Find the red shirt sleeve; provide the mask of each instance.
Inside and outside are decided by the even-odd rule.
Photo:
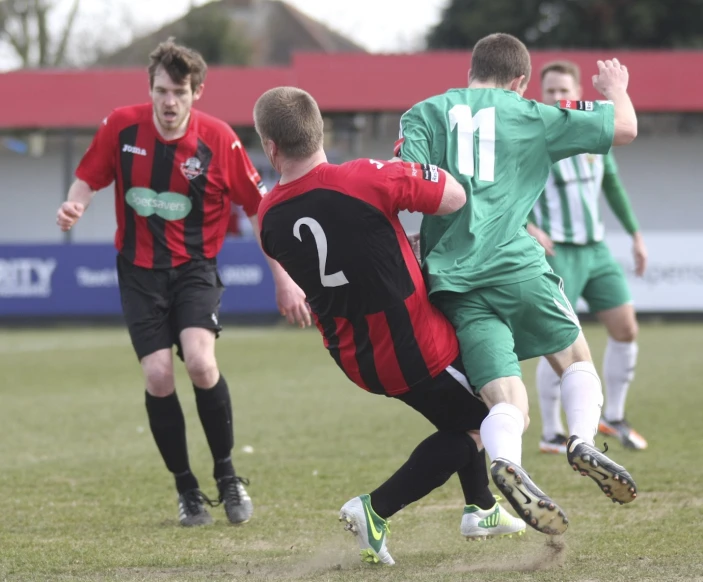
[[[114,115],[110,115],[103,120],[90,145],[82,158],[76,171],[76,177],[86,182],[94,192],[110,185],[115,178],[116,146],[116,135]]]
[[[263,195],[267,192],[258,173],[236,134],[234,134],[234,139],[230,145],[230,149],[227,155],[228,159],[230,198],[235,204],[242,206],[247,216],[256,215]]]
[[[434,165],[411,162],[386,163],[387,171],[383,173],[386,179],[386,185],[395,210],[405,210],[427,214],[434,214],[438,209],[442,199],[447,176]]]

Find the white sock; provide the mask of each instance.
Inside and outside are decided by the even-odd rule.
[[[599,422],[603,400],[601,384],[596,370],[592,362],[575,362],[565,370],[561,380],[561,394],[570,434],[578,436],[589,444],[593,445]]]
[[[629,387],[634,377],[634,370],[637,359],[638,347],[636,342],[620,342],[609,337],[606,348],[603,363],[603,375],[606,397],[603,415],[606,420],[617,421],[624,419],[625,403]]]
[[[491,408],[488,415],[481,424],[480,435],[486,451],[491,461],[500,458],[521,465],[522,439],[524,428],[524,416],[516,406],[506,403],[499,403]]]
[[[545,440],[549,440],[553,438],[558,434],[564,434],[565,432],[561,418],[560,379],[545,357],[540,358],[537,366],[536,379],[542,422],[542,436]]]

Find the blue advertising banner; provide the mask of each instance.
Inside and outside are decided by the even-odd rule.
[[[67,245],[0,245],[0,316],[24,317],[41,316],[90,316],[121,315],[121,310],[116,269],[116,251],[111,244],[71,244]],[[252,240],[233,239],[226,241],[218,258],[220,276],[226,288],[222,301],[221,314],[263,314],[276,312],[275,297],[273,279],[265,259],[256,242]]]

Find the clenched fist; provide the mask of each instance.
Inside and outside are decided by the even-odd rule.
[[[75,223],[80,219],[84,212],[85,206],[79,202],[66,201],[60,207],[57,214],[57,224],[63,232],[70,230]]]

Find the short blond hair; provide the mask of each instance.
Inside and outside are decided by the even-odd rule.
[[[324,135],[323,120],[318,105],[311,95],[302,89],[283,86],[266,91],[257,101],[254,108],[254,118],[256,130],[262,140],[272,140],[284,156],[294,159],[303,159],[309,157],[322,147]]]
[[[553,61],[546,64],[542,67],[540,75],[540,80],[543,81],[545,76],[550,72],[555,72],[561,74],[569,74],[575,81],[578,86],[580,83],[580,68],[573,62],[566,60],[562,60],[558,61]]]

